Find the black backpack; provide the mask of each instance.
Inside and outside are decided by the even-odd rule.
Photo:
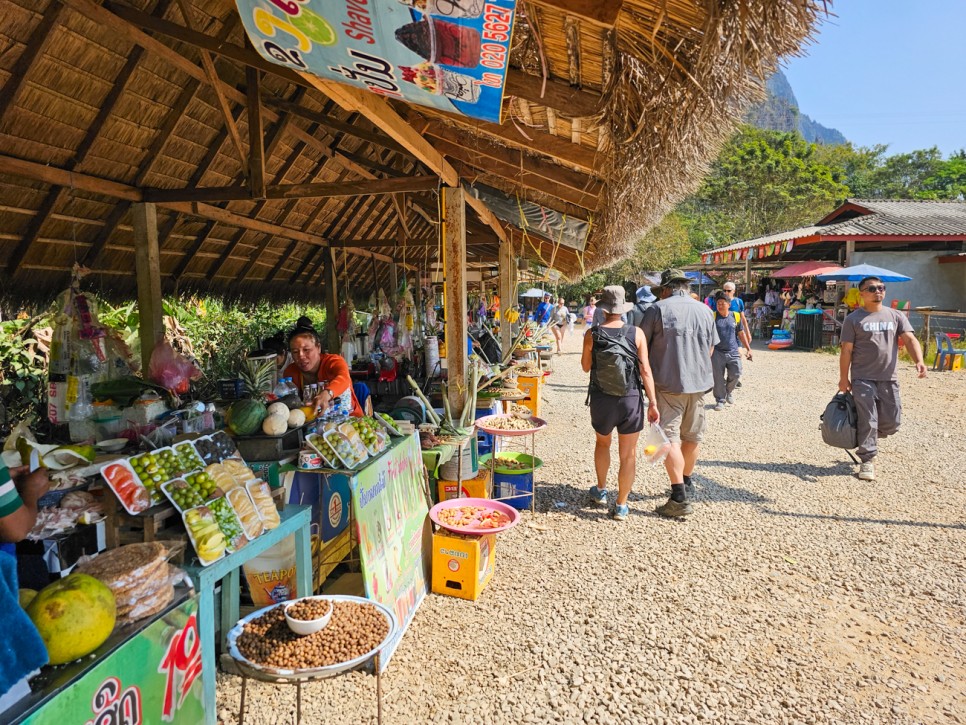
[[[643,389],[636,346],[628,338],[625,330],[634,328],[626,324],[620,330],[620,335],[613,337],[601,333],[601,328],[597,326],[592,327],[590,333],[592,337],[592,363],[587,401],[588,405],[591,392],[596,391],[607,395],[621,397]]]
[[[849,392],[844,393],[838,392],[826,407],[824,412],[820,417],[820,428],[823,440],[827,445],[848,450],[854,449],[858,446],[857,425],[857,413],[853,395]]]

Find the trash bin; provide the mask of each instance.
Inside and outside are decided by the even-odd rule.
[[[807,310],[800,310],[796,313],[793,346],[798,349],[814,350],[822,346],[823,322],[822,310]]]

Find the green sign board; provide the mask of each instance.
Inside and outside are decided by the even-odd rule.
[[[421,450],[418,437],[414,434],[406,437],[380,458],[361,470],[352,480],[352,505],[357,526],[362,570],[366,596],[392,609],[400,626],[396,636],[383,651],[381,663],[384,668],[428,590],[425,568],[428,558],[426,531],[428,524],[428,506],[424,492]]]
[[[152,623],[88,669],[82,676],[22,722],[34,725],[144,725],[158,723],[182,723],[195,725],[205,720],[202,698],[202,665],[197,618],[197,597],[192,597]]]

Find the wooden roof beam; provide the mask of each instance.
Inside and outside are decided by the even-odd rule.
[[[562,81],[548,79],[545,85],[542,77],[519,71],[507,73],[503,96],[515,96],[552,109],[556,112],[569,117],[583,117],[594,116],[601,112],[602,97],[599,93],[575,88]],[[587,0],[592,3],[597,0]]]
[[[517,169],[520,176],[534,176],[541,177],[555,184],[565,186],[578,192],[587,193],[597,196],[601,190],[601,183],[593,177],[527,154],[521,149],[508,147],[489,141],[441,124],[434,124],[426,131],[436,138],[435,145],[449,155],[448,149],[454,148],[461,149],[463,154],[479,154]]]
[[[592,23],[599,26],[611,28],[615,26],[624,0],[529,0],[534,5],[550,8]]]
[[[7,112],[15,105],[27,82],[31,69],[38,58],[42,56],[52,36],[53,31],[58,24],[64,7],[57,2],[50,2],[47,7],[41,19],[31,34],[24,50],[13,65],[6,83],[0,91],[0,124],[3,120]]]
[[[404,177],[346,182],[299,184],[273,184],[266,187],[266,199],[316,198],[392,194],[402,192],[415,192],[435,190],[438,186],[438,178],[433,175]],[[223,201],[252,200],[251,191],[248,187],[238,185],[221,187],[205,187],[193,189],[166,189],[148,188],[143,190],[144,200],[156,203],[190,201]]]

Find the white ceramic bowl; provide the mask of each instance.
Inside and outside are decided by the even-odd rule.
[[[302,636],[313,634],[325,628],[331,619],[335,607],[329,597],[321,596],[314,597],[306,597],[286,603],[284,611],[286,621],[291,631]],[[327,614],[320,618],[313,620],[301,620],[292,618],[289,614],[289,608],[299,602],[314,599],[327,601],[329,605],[329,610]]]
[[[96,447],[107,452],[117,452],[123,449],[129,441],[127,438],[116,438],[112,439],[107,439],[100,442],[96,443]]]

